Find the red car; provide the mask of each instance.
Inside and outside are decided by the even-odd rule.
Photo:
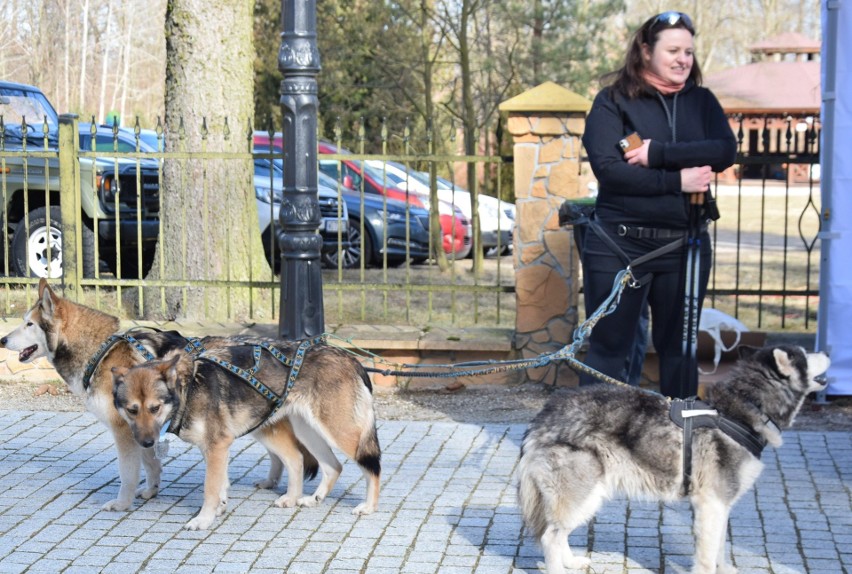
[[[428,198],[420,194],[395,187],[389,178],[385,177],[382,172],[368,167],[364,170],[362,161],[354,159],[335,160],[319,157],[319,169],[336,180],[342,180],[345,186],[360,191],[362,184],[365,193],[384,195],[389,198],[405,201],[415,206],[428,208]],[[443,246],[446,253],[460,259],[465,258],[471,250],[472,224],[458,207],[448,202],[439,201],[440,222],[442,230]],[[281,133],[274,134],[271,145],[269,133],[257,132],[254,136],[254,145],[273,146],[279,151],[284,147]],[[319,141],[318,146],[318,154],[352,154],[347,150],[338,148],[330,143]]]

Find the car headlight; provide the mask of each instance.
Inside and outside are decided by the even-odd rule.
[[[283,190],[269,187],[256,185],[255,188],[256,198],[265,203],[272,204],[279,204],[283,202]]]
[[[387,221],[405,221],[405,212],[393,211],[387,211]]]

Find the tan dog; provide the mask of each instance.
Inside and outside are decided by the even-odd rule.
[[[153,446],[164,428],[198,447],[206,460],[204,500],[200,513],[185,525],[188,530],[207,529],[224,510],[227,502],[229,447],[237,437],[251,432],[254,436],[272,434],[280,421],[289,419],[296,437],[317,459],[322,470],[322,481],[313,495],[301,497],[299,457],[277,452],[288,467],[290,486],[288,493],[274,502],[278,506],[314,506],[325,498],[336,482],[343,468],[330,447],[337,447],[360,466],[367,482],[367,500],[353,509],[353,514],[369,514],[376,510],[379,496],[380,450],[375,423],[370,380],[362,365],[343,350],[321,344],[308,348],[292,391],[285,391],[290,369],[265,348],[251,344],[210,349],[197,358],[178,350],[160,361],[153,361],[129,368],[113,368],[115,407],[129,425],[137,442],[144,447]],[[273,346],[287,359],[295,355],[299,343],[276,341]],[[286,399],[279,408],[255,387],[260,387]],[[229,367],[237,367],[251,374],[242,378]]]
[[[153,449],[142,446],[135,440],[128,424],[113,406],[113,379],[110,370],[115,367],[130,367],[145,361],[141,353],[126,341],[119,341],[108,351],[94,371],[88,384],[84,384],[84,375],[88,362],[97,355],[103,343],[119,332],[120,324],[118,318],[59,297],[42,278],[39,284],[39,299],[26,313],[22,325],[0,340],[0,344],[10,350],[19,351],[19,360],[24,363],[31,362],[40,357],[46,357],[74,394],[83,399],[87,410],[96,416],[112,433],[117,448],[120,483],[118,497],[104,504],[104,510],[128,510],[136,496],[148,499],[157,495],[162,467]],[[307,476],[315,475],[317,468],[316,460],[298,444],[288,421],[284,419],[272,426],[268,426],[254,435],[270,452],[272,462],[267,479],[258,483],[261,488],[275,488],[282,473],[282,456],[298,460],[287,467],[304,468]],[[146,351],[155,357],[163,357],[166,352],[183,348],[188,341],[176,332],[143,331],[134,334]],[[211,345],[243,344],[248,338],[235,342],[217,337]],[[146,485],[138,490],[141,465],[146,469]],[[296,479],[299,492],[293,492],[292,497],[301,497],[302,473]]]

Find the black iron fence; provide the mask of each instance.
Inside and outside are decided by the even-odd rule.
[[[732,126],[738,138],[739,152],[735,166],[717,179],[716,193],[722,217],[713,227],[715,254],[707,305],[721,309],[738,318],[751,327],[763,330],[814,330],[819,293],[820,173],[819,156],[819,117],[764,116],[731,116]]]

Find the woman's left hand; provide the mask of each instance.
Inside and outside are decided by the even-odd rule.
[[[633,150],[626,152],[624,156],[628,164],[633,165],[638,165],[644,167],[648,167],[648,153],[651,140],[649,139],[643,140],[643,145]]]

